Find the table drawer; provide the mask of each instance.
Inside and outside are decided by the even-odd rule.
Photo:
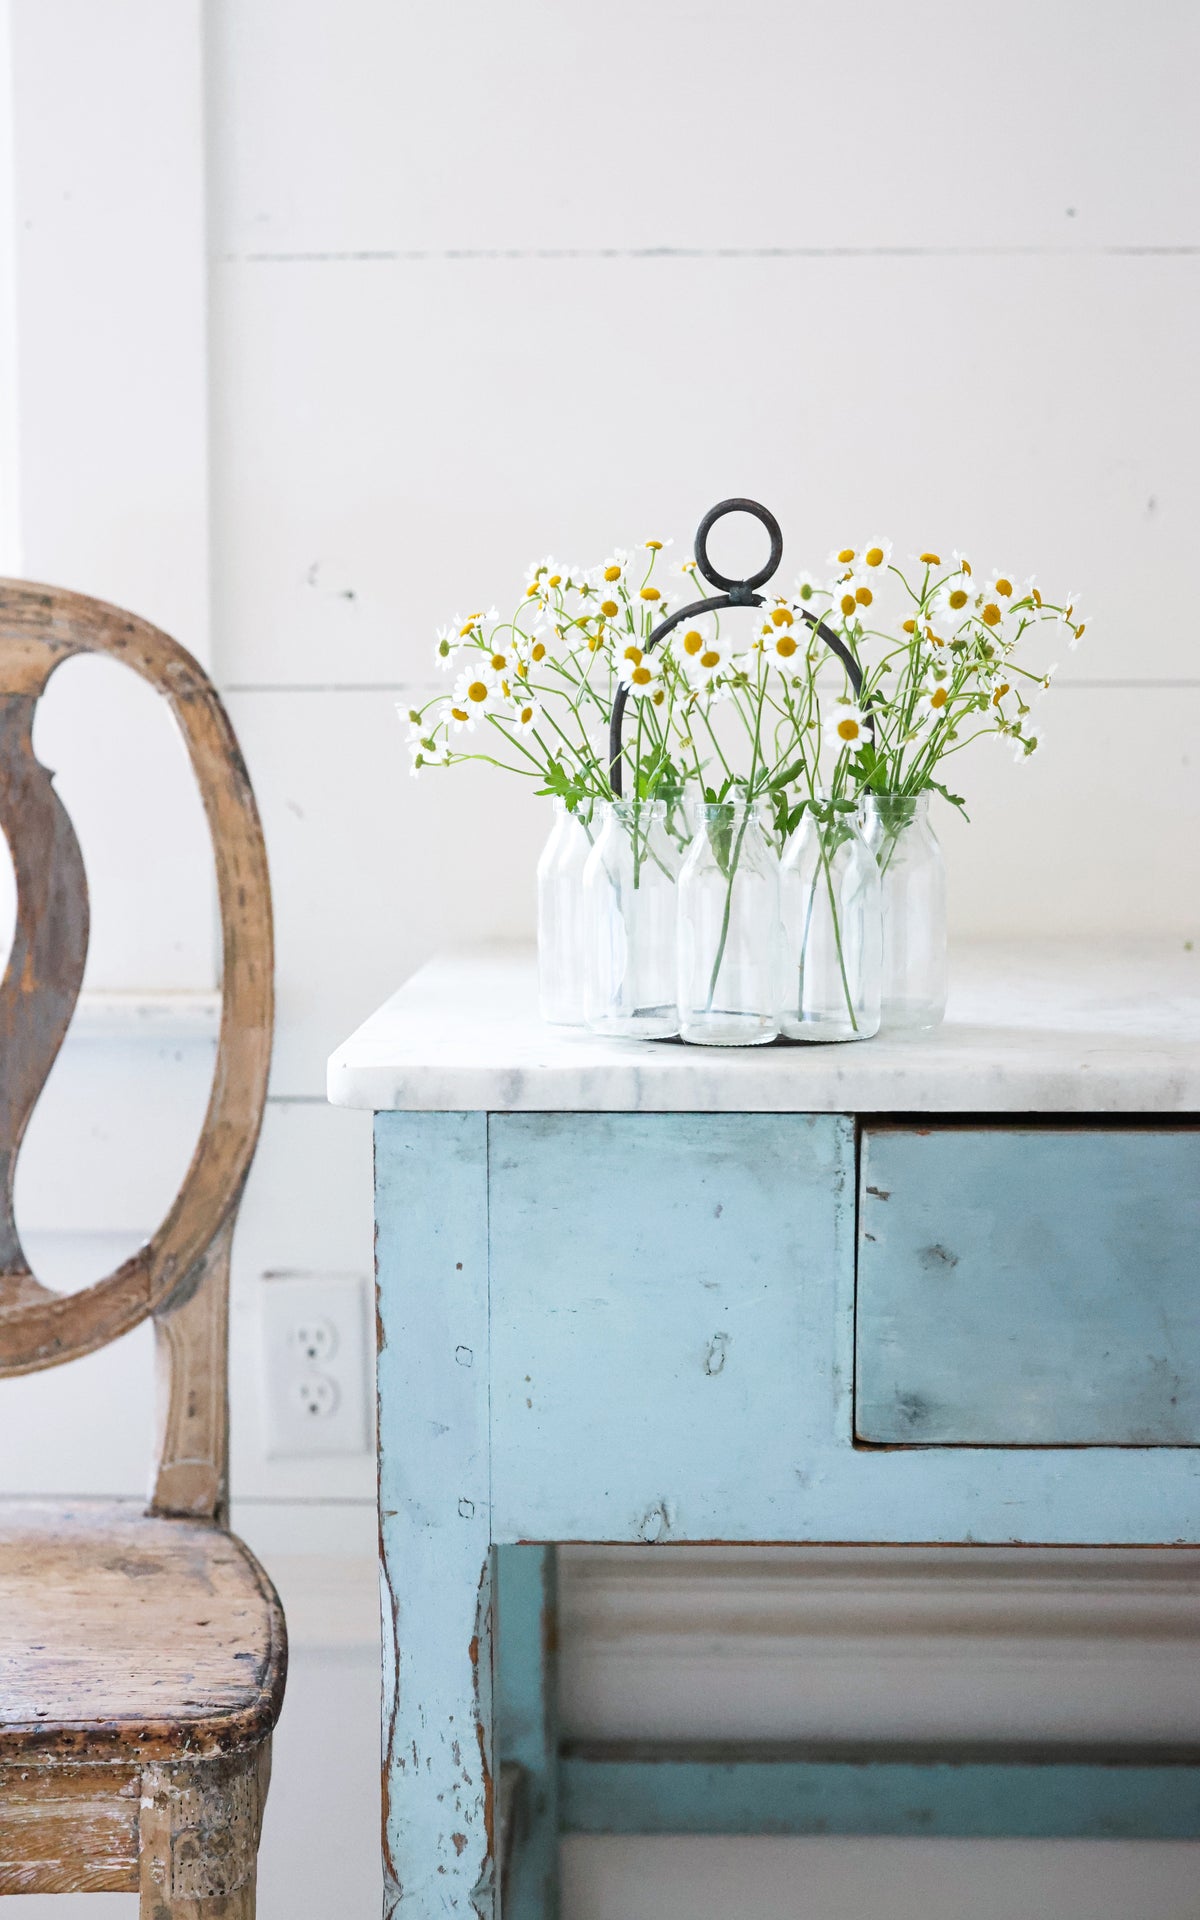
[[[860,1155],[854,1428],[859,1441],[889,1445],[1200,1445],[1200,1131],[1195,1127],[1070,1129],[954,1126],[864,1128]]]

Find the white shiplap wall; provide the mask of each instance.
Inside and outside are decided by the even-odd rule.
[[[444,783],[408,781],[392,702],[426,679],[432,628],[456,608],[504,599],[535,552],[582,557],[658,532],[684,546],[703,508],[727,492],[757,493],[781,515],[789,572],[861,532],[889,531],[903,549],[941,541],[1081,590],[1095,625],[1052,697],[1048,749],[1024,769],[988,752],[965,777],[975,824],[945,824],[958,931],[1198,932],[1196,738],[1200,692],[1186,603],[1200,507],[1194,343],[1200,306],[1200,184],[1192,98],[1200,15],[1189,0],[912,0],[798,0],[471,0],[423,10],[394,0],[12,0],[22,567],[148,612],[214,663],[249,761],[269,835],[279,944],[279,1028],[270,1107],[236,1252],[233,1384],[237,1520],[278,1572],[301,1647],[268,1828],[261,1911],[311,1920],[375,1906],[370,1462],[269,1462],[258,1419],[256,1294],[267,1269],[370,1270],[369,1129],[323,1104],[324,1056],[425,954],[449,938],[527,934],[541,814],[529,797],[465,771]],[[985,1569],[977,1635],[890,1631],[865,1599],[840,1640],[782,1596],[776,1575],[744,1557],[641,1579],[637,1560],[582,1562],[569,1581],[568,1708],[576,1728],[770,1732],[837,1709],[908,1729],[924,1715],[981,1728],[998,1700],[1036,1727],[1194,1725],[1187,1589],[1167,1631],[1154,1598],[1049,1661],[1015,1569]],[[573,1920],[757,1913],[822,1920],[867,1910],[1166,1920],[1191,1912],[1194,1849],[713,1842],[576,1843],[568,1859]],[[65,688],[52,748],[82,820],[99,903],[93,986],[192,988],[212,984],[206,869],[180,771],[131,696]],[[206,1040],[78,1042],[28,1176],[27,1220],[66,1279],[152,1220],[202,1096]],[[135,1343],[89,1363],[71,1398],[104,1418],[73,1484],[137,1488],[145,1443]],[[60,1381],[0,1397],[5,1484],[58,1486],[69,1469]],[[64,1223],[44,1168],[62,1144],[111,1156]],[[139,820],[121,772],[145,753],[169,801]],[[153,1095],[151,1123],[110,1103],[113,1077]],[[317,1819],[332,1751],[357,1771]],[[117,1176],[138,1138],[155,1143],[140,1187]],[[950,1569],[945,1618],[962,1603]]]

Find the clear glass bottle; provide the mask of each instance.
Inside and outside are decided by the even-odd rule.
[[[537,923],[539,1000],[542,1019],[553,1025],[582,1028],[585,1024],[584,979],[587,940],[584,913],[583,878],[585,865],[594,845],[593,801],[583,799],[572,812],[561,798],[553,800],[554,821],[537,865]]]
[[[941,848],[929,818],[929,793],[912,796],[863,796],[864,835],[876,858],[881,876],[883,941],[882,1030],[887,1033],[925,1031],[938,1027],[944,1015],[947,993],[946,880]]]
[[[679,851],[667,831],[667,807],[660,801],[623,800],[605,803],[600,810],[596,844],[588,858],[583,881],[587,951],[585,971],[585,1015],[589,1029],[608,1036],[650,1039],[672,1038],[679,1030],[675,988],[675,948]]]
[[[780,1028],[786,1038],[810,1042],[839,1042],[870,1038],[880,1027],[882,951],[881,886],[878,866],[852,811],[837,811],[826,801],[807,806],[784,851],[781,872],[785,952],[780,1010]]]
[[[729,1046],[762,1044],[777,1037],[779,1028],[777,1007],[781,941],[779,860],[761,807],[737,802],[693,806],[693,836],[679,876],[678,994],[681,1038],[693,1044]]]

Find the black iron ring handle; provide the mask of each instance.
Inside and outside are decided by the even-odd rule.
[[[685,620],[728,607],[763,605],[763,597],[755,590],[774,574],[782,555],[782,535],[777,520],[763,505],[749,499],[735,498],[720,502],[705,515],[697,530],[695,545],[696,564],[707,580],[723,589],[721,593],[686,605],[664,619],[647,639],[644,652],[649,653],[664,637]],[[771,550],[767,566],[744,581],[729,581],[712,568],[707,557],[707,535],[717,520],[732,511],[745,511],[758,518],[771,534]],[[609,730],[609,783],[614,800],[623,799],[623,720],[630,689],[622,684],[616,689]],[[843,640],[814,615],[801,608],[803,618],[843,664],[857,699],[861,696],[863,673]],[[868,714],[869,725],[874,733],[873,717]]]
[[[737,497],[724,500],[708,511],[697,529],[694,550],[697,567],[707,581],[722,593],[730,595],[732,604],[753,604],[751,597],[775,573],[782,556],[782,533],[775,516],[761,504],[748,498]],[[766,565],[756,573],[740,581],[730,579],[718,572],[711,563],[707,549],[708,535],[718,520],[734,512],[744,512],[759,520],[767,530],[771,541],[770,551]]]

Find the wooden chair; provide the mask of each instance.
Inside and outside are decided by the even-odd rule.
[[[92,599],[27,584],[0,581],[0,822],[11,848],[18,888],[16,937],[0,989],[0,1374],[35,1371],[95,1350],[152,1315],[159,1363],[160,1453],[149,1505],[0,1501],[0,1893],[140,1890],[142,1920],[249,1920],[255,1909],[256,1857],[274,1726],[285,1686],[286,1646],[283,1616],[272,1586],[248,1550],[227,1531],[227,1315],[230,1238],[264,1109],[274,1006],[269,882],[261,828],[244,764],[217,693],[193,658],[148,623]],[[182,1189],[154,1238],[108,1277],[74,1294],[56,1294],[32,1276],[15,1227],[12,1188],[20,1142],[72,1016],[89,938],[86,882],[76,835],[30,740],[36,705],[56,665],[81,652],[103,653],[130,666],[166,697],[183,734],[204,801],[215,852],[224,952],[223,1008],[214,1082],[203,1130]]]

